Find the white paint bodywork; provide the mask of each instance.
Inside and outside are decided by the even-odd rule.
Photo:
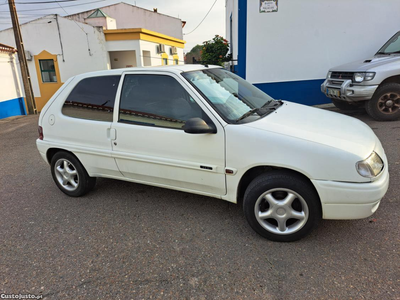
[[[322,205],[323,217],[329,219],[354,219],[368,217],[376,210],[388,187],[389,179],[387,159],[380,142],[371,129],[365,124],[353,118],[334,113],[287,102],[273,113],[256,121],[243,124],[227,124],[213,109],[208,103],[180,74],[182,72],[207,68],[202,66],[190,65],[182,66],[115,70],[83,74],[69,80],[43,108],[38,125],[43,127],[44,140],[37,140],[37,146],[43,158],[47,161],[46,154],[50,148],[58,148],[68,150],[75,154],[85,167],[90,176],[112,178],[148,184],[219,198],[236,203],[239,184],[246,172],[256,167],[272,167],[288,169],[302,174],[308,178],[317,191]],[[195,135],[187,134],[180,130],[141,126],[118,123],[119,97],[123,81],[121,79],[116,98],[113,122],[100,122],[70,118],[60,114],[65,99],[76,84],[85,77],[118,74],[123,76],[130,73],[162,74],[171,76],[178,80],[214,123],[217,129],[217,134],[203,134]],[[355,163],[366,158],[374,151],[383,159],[385,166],[380,175],[372,180],[361,176],[356,170]],[[54,125],[50,125],[48,121],[50,115],[56,116]],[[225,176],[225,168],[234,170],[234,174]],[[200,169],[201,165],[212,166],[212,170]]]

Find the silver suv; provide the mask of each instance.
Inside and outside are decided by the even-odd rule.
[[[399,30],[372,58],[343,65],[330,69],[324,82],[321,86],[322,92],[331,99],[334,105],[340,109],[347,110],[357,108],[365,105],[366,110],[370,116],[379,121],[390,121],[400,119],[400,32]]]

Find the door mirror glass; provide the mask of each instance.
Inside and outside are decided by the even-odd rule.
[[[199,118],[192,118],[188,120],[187,120],[183,128],[186,133],[195,134],[215,133],[217,132],[216,128],[213,126],[211,126],[204,121],[203,119]]]

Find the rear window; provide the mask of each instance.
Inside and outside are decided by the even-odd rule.
[[[116,76],[104,76],[85,78],[78,83],[66,99],[62,109],[62,113],[67,116],[75,118],[112,122],[113,118],[113,111],[116,93],[121,75]]]

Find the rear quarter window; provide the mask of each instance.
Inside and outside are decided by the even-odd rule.
[[[80,81],[74,88],[65,101],[61,111],[63,115],[76,118],[101,121],[112,122],[114,105],[116,94],[121,75],[116,76],[102,76],[86,78]]]

